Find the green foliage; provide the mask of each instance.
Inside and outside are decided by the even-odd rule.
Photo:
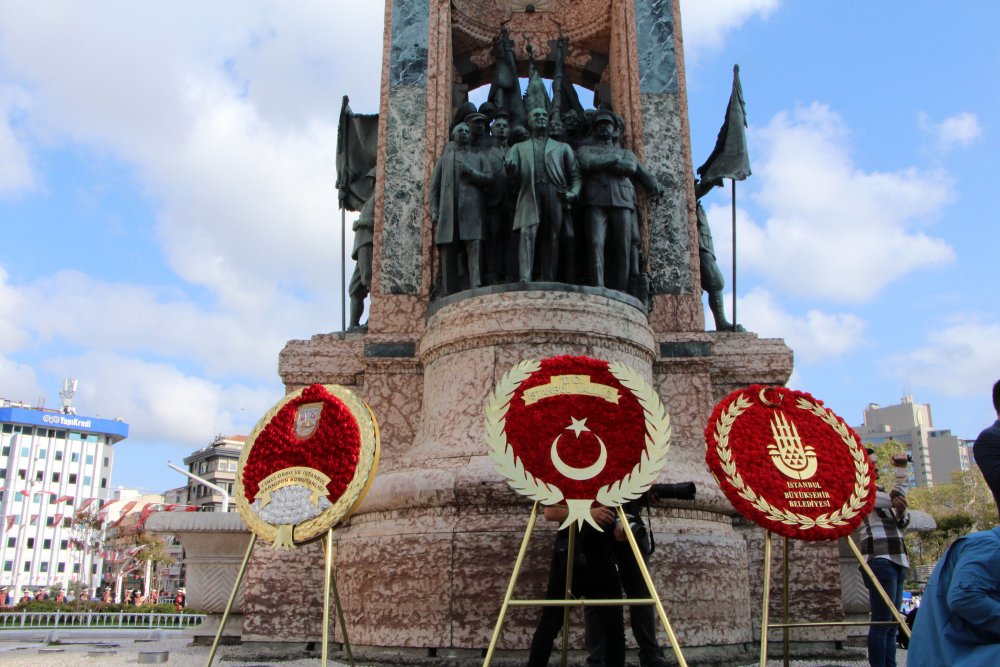
[[[925,511],[933,517],[938,527],[933,531],[907,533],[906,538],[907,547],[913,565],[932,565],[936,563],[950,544],[959,537],[995,526],[998,522],[997,509],[991,493],[981,473],[977,467],[969,471],[954,471],[951,482],[930,487],[919,487],[910,491],[908,499],[910,508]]]
[[[58,604],[51,600],[41,601],[31,600],[33,601],[16,605],[1,613],[14,613],[23,611],[32,612],[52,612],[56,611],[69,612],[113,612],[156,613],[171,614],[178,613],[172,603],[146,604],[140,606],[77,600]],[[203,612],[197,610],[184,608],[183,613],[199,614]]]
[[[876,466],[876,485],[881,488],[887,491],[892,489],[894,477],[894,468],[891,460],[893,456],[908,453],[908,450],[904,444],[889,438],[889,440],[880,445],[872,447],[878,459]]]

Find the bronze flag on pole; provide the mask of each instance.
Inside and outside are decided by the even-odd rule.
[[[724,122],[719,132],[716,144],[708,159],[696,170],[705,185],[722,186],[722,179],[744,180],[751,175],[746,139],[746,126],[745,103],[739,76],[739,66],[735,64],[732,91]]]
[[[337,184],[341,208],[353,211],[359,211],[372,192],[374,185],[373,169],[376,163],[376,155],[378,128],[378,114],[354,114],[350,109],[348,96],[344,95],[338,130],[337,159]]]

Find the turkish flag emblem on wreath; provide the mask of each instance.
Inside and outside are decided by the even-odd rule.
[[[654,390],[629,366],[581,356],[558,356],[539,361],[526,359],[510,370],[496,386],[486,405],[486,437],[495,466],[517,492],[549,506],[565,501],[569,512],[564,526],[585,521],[599,528],[588,511],[594,502],[613,508],[638,497],[651,486],[665,463],[670,441],[669,418]]]

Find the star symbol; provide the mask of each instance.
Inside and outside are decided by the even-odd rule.
[[[586,425],[587,417],[581,420],[571,417],[571,425],[564,430],[571,430],[575,433],[577,438],[579,438],[580,433],[584,431],[590,432],[590,430]]]

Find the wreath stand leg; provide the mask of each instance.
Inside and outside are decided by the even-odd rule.
[[[236,579],[223,614],[207,660],[206,667],[211,667],[225,627],[239,588],[244,578],[250,556],[254,548],[257,537],[256,533],[251,533],[250,540]]]
[[[781,628],[783,632],[783,664],[787,667],[790,659],[789,642],[789,629],[795,627],[813,627],[847,625],[898,624],[909,639],[911,634],[905,620],[874,575],[851,536],[846,537],[847,542],[863,570],[896,620],[885,622],[810,622],[790,623],[789,618],[789,577],[788,538],[784,536],[783,555],[783,622],[779,624],[769,624],[769,613],[771,569],[771,546],[772,532],[765,531],[764,554],[763,593],[762,599],[760,667],[767,667],[768,630]]]
[[[488,649],[484,659],[483,667],[489,667],[509,605],[510,606],[514,588],[516,583],[537,517],[538,501],[536,501],[533,506],[521,545],[515,562],[513,571],[500,611],[494,631],[490,641]]]
[[[626,516],[622,507],[618,505],[617,510],[619,518],[647,588],[658,613],[679,667],[688,667],[659,596],[656,591],[651,577]],[[640,600],[624,599],[624,603],[632,603],[649,604],[651,600]]]
[[[350,666],[354,667],[354,663],[342,607],[336,584],[334,570],[333,530],[331,527],[325,537],[325,567],[324,600],[323,639],[321,661],[322,667],[326,667],[328,659],[329,633],[329,617],[331,590],[337,613],[338,623],[344,638],[344,647]]]
[[[568,601],[571,597],[572,591],[573,572],[575,556],[575,544],[577,532],[577,526],[574,522],[569,528],[568,541],[566,574],[564,599]],[[568,657],[568,637],[570,606],[566,605],[564,609],[562,635],[562,648],[560,666],[567,667]]]
[[[847,541],[852,551],[855,555],[861,567],[878,592],[885,604],[891,611],[901,629],[909,640],[911,633],[905,619],[888,596],[884,589],[879,582],[851,536],[847,536]]]

